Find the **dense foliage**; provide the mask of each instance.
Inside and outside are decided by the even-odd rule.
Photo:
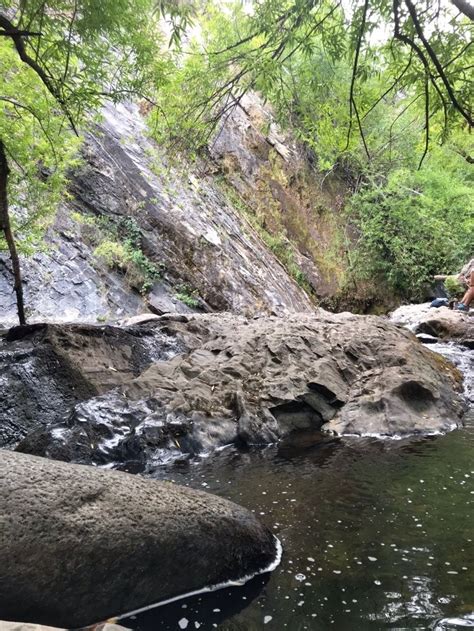
[[[428,157],[423,170],[393,169],[382,181],[368,179],[348,203],[348,220],[358,228],[359,238],[351,259],[352,274],[361,279],[370,279],[390,293],[409,299],[423,299],[424,286],[437,273],[458,271],[472,250],[474,239],[474,180],[471,166],[459,155],[447,148],[434,151]]]
[[[323,181],[330,172],[342,178],[353,195],[346,202],[346,221],[351,238],[345,270],[351,276],[374,282],[401,296],[417,298],[430,274],[455,270],[469,255],[474,241],[472,155],[469,128],[472,124],[472,83],[470,79],[474,58],[471,36],[473,15],[463,0],[442,0],[414,3],[410,0],[354,0],[349,4],[334,0],[257,0],[253,2],[164,0],[8,0],[0,8],[0,140],[9,164],[8,191],[13,228],[22,252],[34,252],[54,209],[65,193],[68,169],[78,160],[78,130],[83,130],[105,101],[138,97],[147,100],[150,110],[150,130],[161,143],[194,151],[205,148],[220,125],[250,90],[257,90],[271,105],[279,124],[286,126],[307,150],[311,165]],[[130,264],[133,246],[118,254]],[[0,235],[0,250],[6,247]]]
[[[0,231],[0,250],[9,249],[20,323],[25,323],[20,266],[17,247],[27,253],[37,246],[52,211],[65,193],[66,173],[77,158],[78,132],[97,113],[105,100],[115,101],[147,93],[161,72],[160,44],[162,40],[159,20],[161,16],[169,16],[172,39],[177,39],[189,23],[190,9],[172,0],[6,0],[0,9]]]
[[[0,137],[5,145],[11,172],[9,186],[10,205],[18,210],[13,216],[15,230],[22,250],[30,251],[41,235],[47,219],[63,194],[67,170],[77,158],[78,141],[74,132],[83,127],[86,115],[97,112],[104,99],[118,100],[129,95],[148,91],[159,66],[157,20],[153,19],[154,3],[150,0],[137,0],[122,2],[115,0],[74,2],[67,0],[48,2],[36,0],[27,0],[21,2],[9,1],[3,4],[0,25],[0,75]],[[27,33],[25,37],[8,37],[3,34],[16,31]]]
[[[13,215],[13,226],[23,252],[30,253],[40,245],[43,232],[64,192],[67,169],[75,163],[79,138],[69,133],[62,113],[58,112],[54,99],[46,89],[38,85],[33,70],[24,67],[8,41],[0,41],[0,138],[4,139],[11,170],[9,181],[10,204],[16,211]],[[0,233],[0,250],[5,247],[2,243]]]
[[[158,107],[152,114],[152,129],[158,140],[187,149],[206,146],[221,121],[226,119],[249,90],[258,90],[270,103],[280,124],[286,127],[305,146],[321,178],[332,172],[344,179],[354,194],[346,205],[346,221],[351,238],[346,276],[372,282],[383,292],[407,298],[419,298],[431,276],[437,272],[454,272],[470,254],[474,243],[472,143],[469,132],[471,114],[469,69],[473,61],[470,17],[456,9],[451,2],[427,3],[422,10],[409,2],[354,2],[346,13],[338,2],[264,1],[251,5],[226,5],[225,12],[208,5],[200,20],[201,30],[185,51],[176,55],[157,94]]]

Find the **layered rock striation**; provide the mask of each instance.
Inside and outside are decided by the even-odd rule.
[[[150,310],[159,313],[188,311],[180,297],[187,296],[201,310],[226,310],[248,314],[311,310],[312,304],[305,292],[289,275],[243,215],[230,202],[204,164],[199,168],[186,163],[180,165],[172,164],[164,151],[150,139],[145,120],[135,104],[106,106],[101,122],[85,138],[82,162],[71,177],[70,196],[59,208],[55,223],[48,232],[45,250],[22,260],[25,297],[30,322],[90,322],[114,321]],[[110,266],[97,253],[97,237],[102,232],[102,251],[111,240],[118,249],[131,238],[146,266],[153,266],[161,278],[148,279],[144,290],[119,264]],[[0,325],[11,326],[17,322],[16,307],[8,258],[0,257]],[[125,231],[117,237],[116,228],[125,225]]]

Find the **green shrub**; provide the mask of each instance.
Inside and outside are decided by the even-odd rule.
[[[195,308],[199,306],[199,296],[197,290],[192,290],[186,285],[179,285],[175,294],[175,298],[176,298],[191,308]]]
[[[469,257],[474,235],[474,208],[472,190],[463,172],[464,165],[457,169],[444,170],[431,158],[422,171],[413,172],[403,169],[394,171],[383,181],[368,180],[361,190],[353,196],[348,207],[348,220],[359,237],[355,250],[351,253],[351,272],[356,279],[371,282],[389,293],[409,299],[419,299],[423,297],[424,287],[436,273],[451,273],[460,268],[464,260]]]
[[[94,251],[94,255],[104,261],[110,269],[117,269],[125,272],[131,259],[130,257],[130,253],[127,247],[118,242],[105,239],[98,245]]]
[[[94,255],[104,261],[110,269],[114,269],[124,273],[128,284],[144,295],[152,289],[155,282],[162,276],[162,266],[155,264],[145,255],[141,248],[141,231],[135,220],[127,217],[120,220],[118,224],[113,224],[108,218],[103,218],[96,230],[99,243],[94,251]]]
[[[456,276],[448,276],[444,282],[445,288],[450,298],[457,298],[462,296],[465,292],[465,288]]]

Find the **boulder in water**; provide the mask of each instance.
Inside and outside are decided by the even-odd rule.
[[[415,333],[430,335],[443,340],[452,340],[469,347],[472,348],[474,339],[474,312],[466,313],[443,306],[437,309],[430,308],[429,303],[417,305],[407,305],[400,307],[393,312],[391,316],[392,321],[406,326]]]
[[[77,628],[185,593],[257,573],[267,568],[275,561],[277,554],[275,537],[249,511],[226,500],[200,491],[117,472],[111,472],[0,450],[2,525],[2,543],[0,547],[0,618],[71,628]]]
[[[293,314],[283,317],[246,318],[227,314],[193,315],[163,317],[146,326],[148,333],[158,339],[179,340],[184,351],[149,363],[136,377],[131,377],[115,388],[72,405],[67,419],[29,434],[17,447],[21,451],[56,458],[95,464],[130,463],[134,470],[149,468],[185,454],[198,454],[230,443],[251,445],[275,442],[295,430],[318,429],[338,434],[377,435],[390,436],[439,433],[460,425],[463,412],[460,373],[445,359],[423,347],[411,333],[381,318],[329,313],[319,309],[316,314]]]

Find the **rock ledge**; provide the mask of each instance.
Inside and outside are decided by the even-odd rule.
[[[419,343],[413,334],[378,317],[356,316],[348,313],[334,314],[319,310],[314,314],[297,314],[280,317],[247,318],[225,314],[178,316],[164,316],[150,323],[119,330],[123,339],[130,338],[135,346],[144,338],[156,341],[154,355],[142,360],[140,367],[134,366],[133,353],[129,353],[129,365],[116,369],[106,346],[118,335],[114,327],[104,327],[102,335],[94,334],[101,342],[101,371],[91,365],[91,348],[82,328],[80,341],[87,350],[87,361],[81,361],[81,346],[74,343],[75,329],[69,326],[67,340],[73,351],[61,346],[60,328],[48,326],[50,333],[36,342],[35,351],[54,337],[56,353],[72,357],[74,370],[89,383],[103,374],[97,396],[88,396],[77,402],[66,402],[57,413],[57,422],[31,433],[18,445],[21,451],[67,460],[99,464],[133,462],[139,470],[184,454],[195,454],[228,444],[264,444],[275,441],[294,430],[310,428],[340,434],[399,436],[445,432],[460,424],[463,413],[463,400],[460,394],[462,376],[454,366]],[[28,382],[28,399],[33,407],[38,396],[34,382]],[[167,343],[167,354],[159,354],[159,346]],[[22,344],[16,341],[16,352],[21,353]],[[25,337],[22,342],[27,346],[33,342]]]

